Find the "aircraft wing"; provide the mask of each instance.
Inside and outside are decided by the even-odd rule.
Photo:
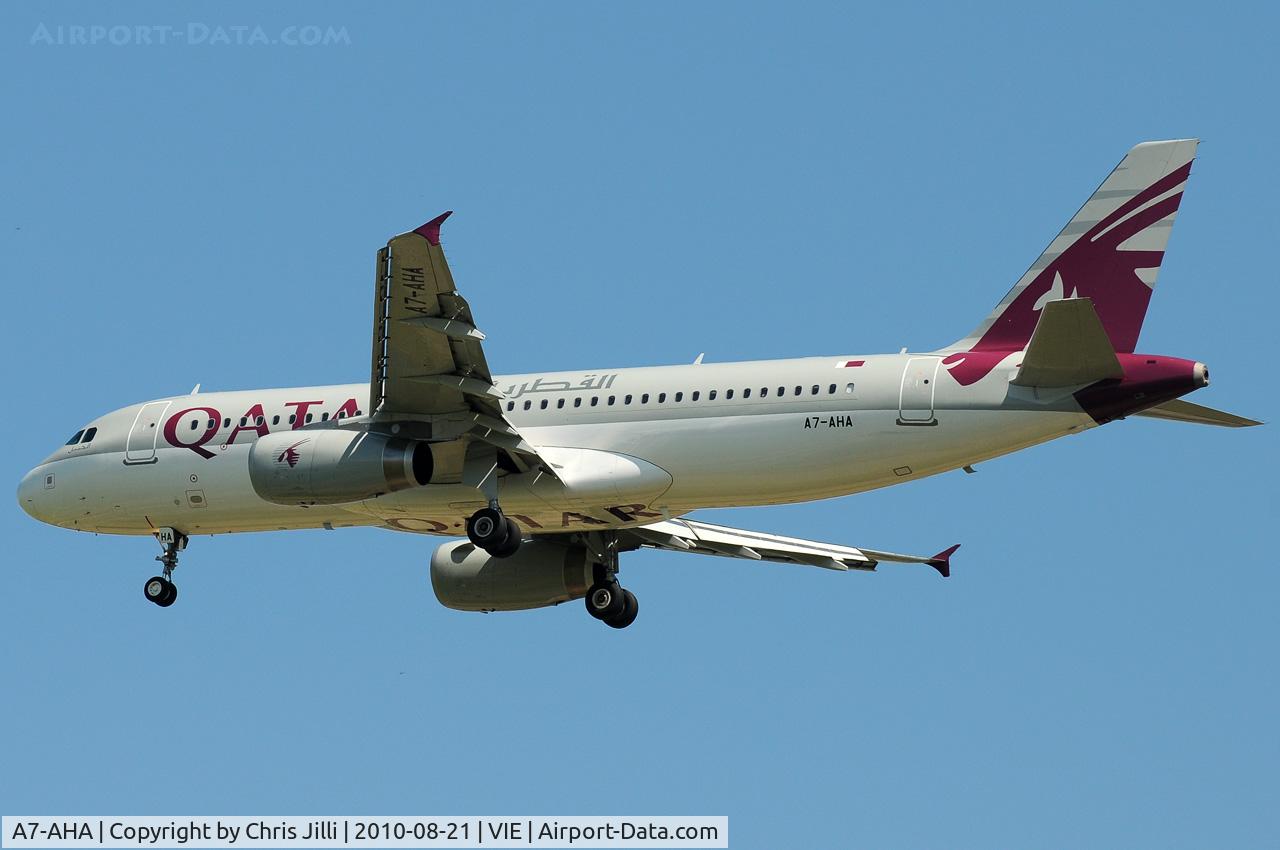
[[[630,538],[640,546],[702,554],[812,566],[841,571],[852,570],[874,571],[879,562],[915,563],[928,565],[947,578],[950,574],[949,557],[959,548],[958,544],[931,557],[907,555],[837,545],[721,526],[680,518],[622,530],[617,533],[624,538]]]
[[[502,394],[495,386],[481,345],[485,335],[477,329],[468,303],[457,290],[440,244],[440,229],[449,211],[416,229],[393,238],[377,253],[370,407],[372,425],[400,425],[400,432],[423,439],[449,439],[468,436],[505,450],[520,467],[549,467],[506,419],[501,406]]]

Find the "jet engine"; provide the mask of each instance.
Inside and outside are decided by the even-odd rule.
[[[248,461],[251,484],[258,495],[265,500],[277,504],[293,506],[336,504],[363,500],[394,491],[425,485],[431,481],[435,466],[431,444],[357,430],[328,429],[324,430],[279,432],[259,438],[252,446]]]
[[[503,558],[494,557],[465,540],[441,545],[432,555],[430,568],[433,590],[440,603],[451,609],[469,611],[521,610],[548,606],[584,597],[592,584],[594,563],[583,546],[542,539],[525,540],[514,556]]]

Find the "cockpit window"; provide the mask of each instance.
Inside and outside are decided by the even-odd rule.
[[[92,441],[96,435],[97,431],[96,427],[91,427],[85,431],[82,443],[88,443]]]
[[[68,446],[77,444],[85,433],[84,429],[80,429],[82,430],[76,432],[66,443]]]

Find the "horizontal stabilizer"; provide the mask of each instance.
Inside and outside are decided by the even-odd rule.
[[[1122,378],[1123,371],[1111,342],[1089,297],[1048,301],[1042,310],[1017,374],[1011,383],[1022,386],[1041,387],[1060,387],[1087,384],[1110,378]]]
[[[1261,425],[1261,422],[1181,400],[1176,399],[1133,414],[1138,416],[1201,424],[1235,428]]]

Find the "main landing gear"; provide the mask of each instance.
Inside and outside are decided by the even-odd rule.
[[[616,629],[622,629],[632,624],[638,615],[638,600],[632,592],[621,587],[617,580],[618,560],[617,537],[611,536],[604,541],[603,563],[597,563],[593,570],[593,582],[584,600],[587,611],[591,616]]]
[[[503,514],[495,500],[487,507],[476,511],[467,521],[466,526],[467,536],[472,543],[495,557],[506,558],[516,553],[522,541],[522,532],[518,525],[511,519]]]
[[[163,575],[150,577],[144,585],[144,595],[148,600],[161,607],[170,607],[177,599],[177,587],[172,581],[172,574],[178,564],[178,553],[186,548],[189,538],[172,528],[166,527],[157,530],[156,537],[164,549],[163,554],[155,558],[163,565]]]

